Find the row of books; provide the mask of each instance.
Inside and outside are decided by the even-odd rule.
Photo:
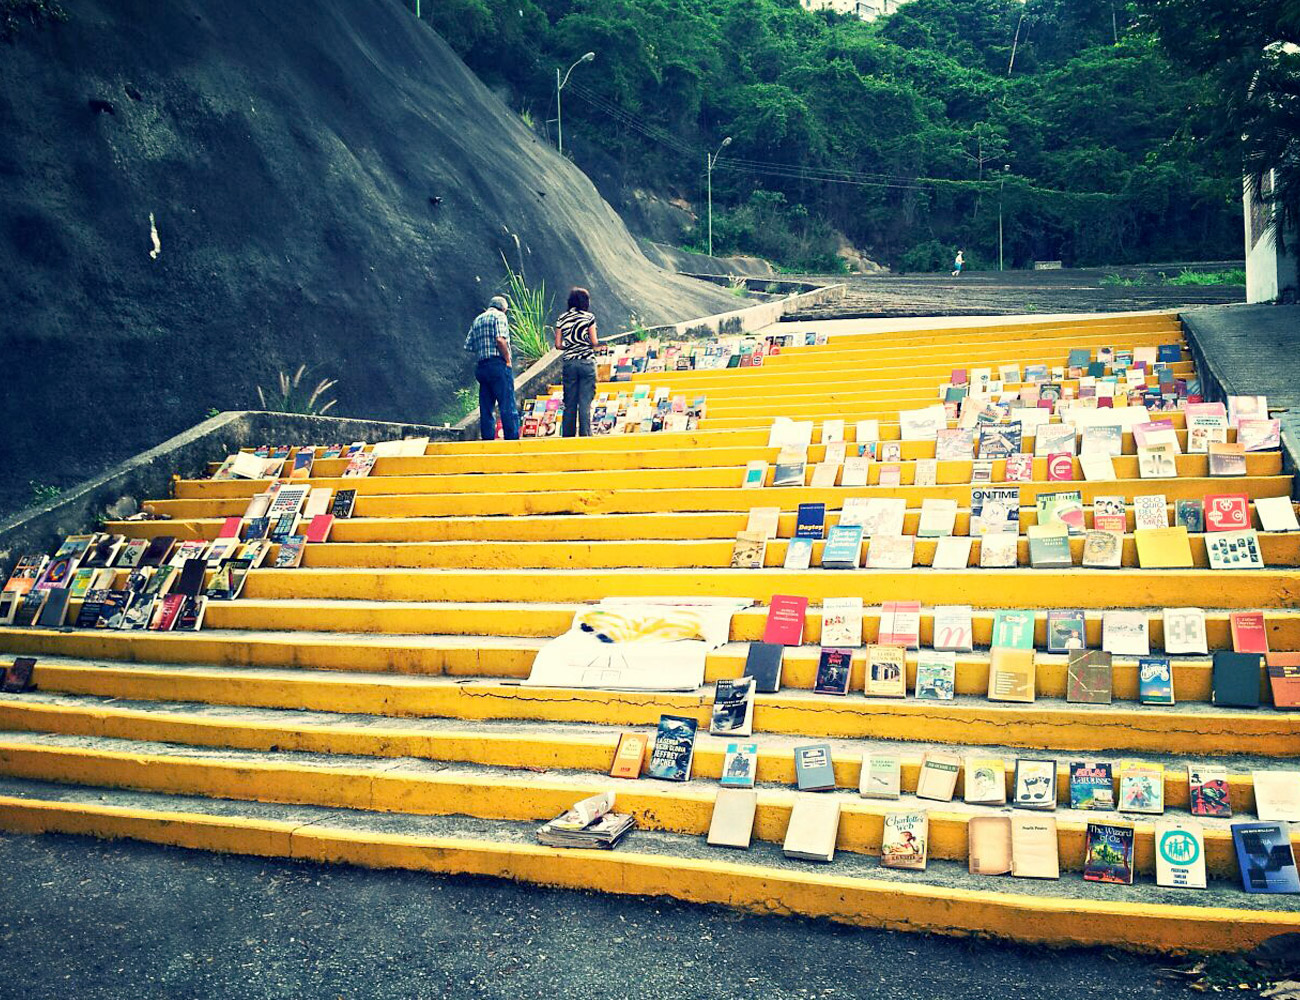
[[[780,449],[769,480],[767,461],[759,459],[747,463],[741,485],[745,488],[784,487],[847,488],[917,486],[938,486],[940,458],[918,459],[904,462],[881,461],[873,478],[870,452],[877,450],[877,445],[869,445],[862,456],[847,457],[841,462],[825,460],[808,469],[806,449],[788,447]],[[1117,474],[1111,455],[1095,453],[1076,458],[1067,451],[1046,456],[1045,479],[1035,479],[1034,455],[1015,452],[1004,456],[1000,477],[993,458],[960,459],[970,465],[969,476],[960,480],[947,478],[943,485],[1004,483],[1061,482],[1123,482]],[[1240,477],[1248,474],[1244,446],[1239,443],[1210,443],[1206,470],[1212,478]],[[1176,451],[1166,444],[1138,447],[1139,480],[1179,478]],[[912,475],[904,477],[905,467]]]
[[[674,395],[669,387],[658,387],[652,391],[649,385],[636,386],[632,394],[600,392],[594,399],[591,420],[593,434],[627,433],[680,432],[696,429],[705,412],[705,396],[697,396],[689,405],[685,395]],[[560,433],[564,409],[562,393],[557,390],[548,397],[538,397],[526,408],[521,425],[521,437],[540,437],[555,436]]]
[[[770,335],[766,337],[722,337],[705,341],[681,341],[669,342],[656,338],[616,345],[602,345],[596,354],[597,377],[599,381],[630,381],[637,375],[672,371],[713,370],[762,366],[764,357],[780,354],[782,347],[824,345],[829,341],[825,333],[806,332],[799,334]]]
[[[1164,816],[1165,772],[1164,766],[1125,761],[1116,770],[1105,761],[1072,761],[1068,766],[1071,808],[1161,815],[1155,831],[1157,884],[1198,889],[1206,886],[1203,827],[1194,820]],[[1252,892],[1300,892],[1286,822],[1300,821],[1300,773],[1259,770],[1251,774],[1259,822],[1232,824],[1245,890]],[[1056,878],[1060,876],[1058,835],[1053,817],[982,814],[968,818],[968,863],[971,874]],[[950,803],[963,771],[965,801],[985,805],[1008,805],[1006,761],[998,757],[929,752],[922,757],[915,797]],[[706,842],[712,846],[749,848],[758,804],[753,787],[758,744],[728,743]],[[830,862],[834,858],[842,798],[801,793],[795,800],[782,847],[788,857]],[[1125,822],[1088,822],[1083,879],[1132,884],[1134,827]],[[880,862],[885,867],[925,870],[928,854],[928,813],[915,809],[885,813]],[[689,781],[694,737],[693,718],[663,716],[655,739],[648,776],[677,781]],[[1058,801],[1056,760],[1018,757],[1014,767],[1010,805],[1038,813],[1055,810]],[[1227,770],[1213,765],[1188,764],[1188,803],[1193,816],[1232,817],[1232,807]],[[792,749],[799,791],[810,793],[836,788],[830,743],[816,743]],[[900,799],[900,762],[893,754],[867,753],[862,760],[858,793],[867,798]],[[643,734],[623,733],[616,751],[611,776],[639,778],[647,740]]]
[[[429,441],[428,436],[380,442],[370,445],[360,441],[347,445],[338,444],[323,446],[262,446],[251,451],[243,451],[227,457],[211,477],[215,482],[237,479],[282,479],[298,480],[310,478],[315,459],[347,458],[349,462],[341,476],[351,478],[368,476],[379,457],[423,456],[426,452]]]

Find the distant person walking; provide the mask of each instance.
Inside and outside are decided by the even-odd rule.
[[[517,441],[521,433],[515,395],[507,300],[501,296],[493,296],[487,309],[475,318],[465,338],[464,348],[477,356],[476,377],[479,384],[479,409],[481,438],[492,441],[496,435],[496,420],[493,407],[499,407],[504,438]]]
[[[587,289],[575,286],[569,293],[566,312],[557,319],[555,345],[563,354],[563,404],[562,433],[563,437],[591,436],[591,417],[596,379],[594,352],[598,344],[596,319],[590,310],[590,295]]]
[[[954,261],[954,269],[952,272],[952,277],[960,276],[965,263],[964,254],[963,250],[959,249],[956,254]]]

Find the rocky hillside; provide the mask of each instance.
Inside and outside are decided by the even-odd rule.
[[[445,411],[453,390],[472,379],[460,347],[464,327],[505,276],[501,255],[557,293],[576,281],[588,285],[607,330],[634,314],[653,322],[719,311],[735,301],[718,289],[652,267],[587,178],[546,146],[397,0],[316,0],[312,3],[76,0],[67,22],[23,31],[0,57],[0,349],[7,386],[0,399],[7,462],[2,507],[26,501],[29,481],[65,484],[200,420],[207,410],[250,407],[279,372],[307,363],[315,377],[338,378],[336,414],[421,421]]]

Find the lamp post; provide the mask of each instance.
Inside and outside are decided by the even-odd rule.
[[[1003,207],[1002,194],[1007,172],[1009,171],[1009,164],[1004,164],[1003,171],[999,187],[998,225],[999,231],[999,272],[1003,271],[1003,265],[1004,261],[1003,254]]]
[[[557,90],[556,94],[557,102],[557,127],[558,151],[562,156],[563,150],[562,115],[561,104],[561,93],[571,74],[578,65],[594,60],[595,52],[587,52],[569,68],[561,79],[561,70],[557,67],[556,72]]]
[[[708,255],[713,256],[712,231],[712,213],[711,180],[712,171],[720,154],[732,141],[732,137],[728,136],[722,142],[718,148],[712,155],[706,154],[708,218]]]

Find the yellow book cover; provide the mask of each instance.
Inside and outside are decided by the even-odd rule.
[[[1034,650],[1017,649],[999,646],[991,649],[988,694],[989,700],[1024,702],[1033,702],[1036,696]]]
[[[610,772],[610,776],[635,779],[640,776],[649,737],[641,733],[624,732],[620,737]]]
[[[1137,529],[1134,533],[1140,568],[1192,568],[1194,564],[1191,553],[1189,536],[1185,525],[1174,527]]]

